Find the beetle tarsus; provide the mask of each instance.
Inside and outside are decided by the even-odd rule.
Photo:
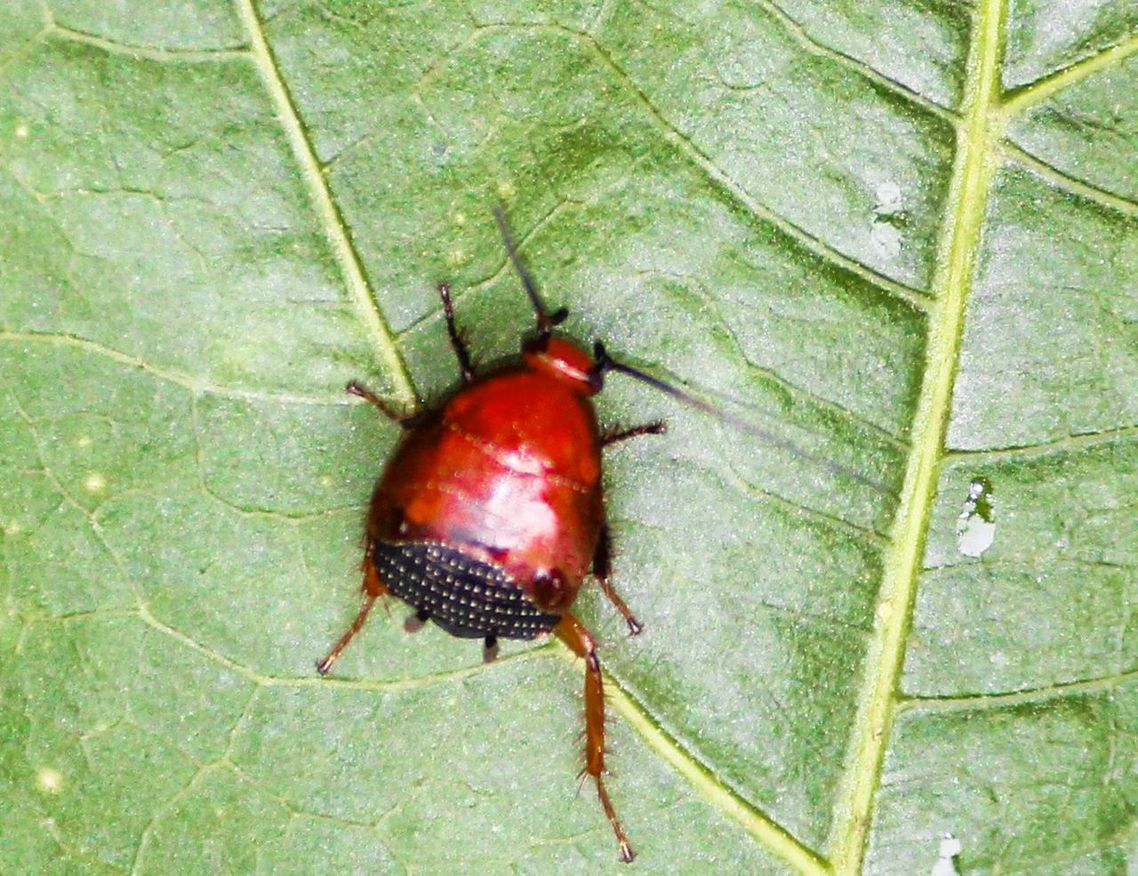
[[[643,625],[633,614],[621,597],[617,594],[610,581],[612,547],[610,531],[607,522],[602,526],[594,554],[592,570],[598,581],[604,594],[625,619],[631,635],[638,635],[643,629]]]
[[[617,817],[600,775],[595,777],[598,795],[605,813],[614,829],[620,850],[620,858],[622,862],[630,863],[637,857]]]

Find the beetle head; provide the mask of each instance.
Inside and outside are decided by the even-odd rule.
[[[628,375],[698,408],[714,412],[714,408],[671,385],[633,367],[612,359],[600,341],[595,342],[592,357],[573,342],[552,336],[554,328],[567,318],[569,311],[565,306],[549,314],[536,290],[536,285],[520,259],[514,239],[502,208],[495,205],[494,214],[510,259],[527,293],[536,315],[538,336],[522,345],[523,359],[528,366],[549,374],[568,383],[589,396],[602,390],[606,371],[617,371]]]
[[[552,376],[559,380],[567,383],[583,394],[592,395],[601,390],[602,382],[595,363],[588,353],[571,341],[561,338],[541,335],[523,344],[522,354],[523,360],[527,366]]]

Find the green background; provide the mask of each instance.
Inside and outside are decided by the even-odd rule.
[[[962,840],[961,873],[1124,874],[1137,867],[1138,625],[1131,612],[1138,578],[1138,6],[1101,0],[738,3],[482,2],[7,0],[0,20],[0,873],[929,873],[946,831]],[[747,425],[726,424],[617,376],[597,402],[605,424],[668,420],[670,431],[610,450],[605,473],[618,588],[647,626],[635,640],[591,586],[577,603],[609,671],[610,791],[640,858],[625,869],[591,787],[574,796],[580,753],[582,667],[558,643],[507,644],[498,663],[483,667],[478,643],[401,630],[405,607],[377,613],[328,680],[312,668],[355,614],[363,505],[399,430],[342,392],[357,377],[397,404],[442,398],[457,378],[433,285],[448,279],[477,362],[510,356],[533,323],[489,211],[502,202],[548,303],[573,310],[564,330],[721,406]],[[957,521],[974,478],[990,483],[996,540],[979,560],[957,550]]]

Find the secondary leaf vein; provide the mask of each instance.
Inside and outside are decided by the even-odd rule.
[[[399,401],[409,406],[416,403],[415,391],[399,350],[388,327],[382,319],[376,298],[366,279],[361,261],[323,173],[313,147],[265,36],[260,20],[251,0],[238,0],[239,14],[249,36],[254,62],[275,108],[323,227],[327,238],[341,269],[359,318],[370,335],[393,383]]]

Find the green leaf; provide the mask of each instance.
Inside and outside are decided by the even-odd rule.
[[[356,872],[931,873],[946,832],[961,840],[960,872],[1109,874],[1134,869],[1138,711],[1135,693],[1138,447],[1138,13],[1125,4],[1063,0],[771,4],[262,2],[122,3],[16,0],[0,9],[0,661],[0,869],[4,872]],[[614,374],[597,404],[606,425],[667,419],[670,430],[606,453],[607,508],[617,542],[615,585],[647,626],[636,639],[591,585],[576,608],[598,639],[607,673],[610,793],[640,858],[625,868],[591,786],[579,792],[582,666],[555,642],[511,643],[487,666],[475,641],[403,631],[404,605],[376,613],[328,679],[312,668],[356,614],[363,508],[400,430],[342,392],[356,377],[399,406],[443,399],[458,378],[434,286],[446,278],[478,364],[513,355],[532,318],[489,211],[502,202],[548,303],[572,309],[564,330],[723,407],[722,421]]]

